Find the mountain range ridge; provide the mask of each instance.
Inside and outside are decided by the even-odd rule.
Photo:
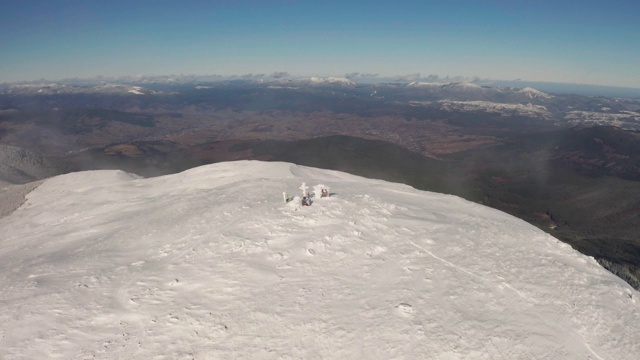
[[[288,81],[275,90],[270,83],[239,80],[215,83],[162,83],[109,86],[122,93],[42,94],[0,94],[0,144],[19,147],[45,156],[56,174],[82,170],[119,168],[146,176],[158,176],[213,162],[247,159],[284,161],[351,172],[362,175],[410,184],[419,189],[450,193],[506,211],[550,232],[586,254],[623,268],[632,275],[624,278],[638,288],[640,271],[637,206],[634,202],[640,165],[637,131],[640,104],[637,100],[566,95],[532,98],[520,88],[467,87],[463,92],[455,86],[416,88],[406,83],[344,86],[327,83],[316,86]],[[11,174],[4,173],[4,183],[40,179],[45,176],[17,172],[14,167]],[[90,85],[68,84],[84,90]],[[145,92],[148,86],[149,93],[143,96],[128,91]]]

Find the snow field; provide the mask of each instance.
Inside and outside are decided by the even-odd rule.
[[[640,350],[638,293],[598,264],[524,222],[497,211],[450,196],[419,191],[403,185],[365,179],[342,173],[287,164],[244,161],[206,166],[173,175],[144,180],[118,171],[85,172],[52,178],[28,195],[28,200],[19,210],[0,220],[0,303],[6,311],[0,312],[0,357],[15,359],[50,358],[209,359],[213,358],[256,359],[306,358],[431,359],[635,359]],[[300,183],[305,181],[310,188],[319,182],[331,186],[332,197],[315,199],[311,207],[300,207]],[[281,191],[297,195],[297,199],[284,205]]]

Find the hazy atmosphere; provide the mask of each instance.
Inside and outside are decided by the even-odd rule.
[[[640,1],[257,1],[14,1],[0,0],[0,359],[513,359],[638,360],[640,345]]]
[[[278,71],[299,75],[340,76],[354,72],[391,76],[415,73],[470,77],[476,76],[483,79],[544,81],[630,87],[640,87],[640,3],[636,1],[445,1],[234,1],[29,1],[1,1],[0,22],[0,83],[26,80],[173,74],[269,74]]]

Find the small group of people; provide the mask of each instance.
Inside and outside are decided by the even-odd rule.
[[[310,194],[312,195],[307,195],[303,196],[302,201],[302,206],[309,206],[312,204],[312,200],[310,199],[316,194],[314,193]],[[329,193],[327,189],[322,188],[320,193],[320,197],[323,198],[328,197],[329,195]]]
[[[311,200],[314,195],[319,194],[321,198],[329,197],[329,190],[323,185],[319,185],[314,188],[314,192],[310,194],[307,191],[308,188],[304,182],[300,188],[302,191],[303,196],[301,202],[301,206],[310,206],[313,201]],[[285,193],[283,193],[283,198],[284,196],[285,203],[288,203],[295,198]]]

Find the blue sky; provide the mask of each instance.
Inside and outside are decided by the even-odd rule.
[[[77,77],[183,74],[270,74],[276,71],[284,71],[296,75],[342,76],[351,72],[374,73],[387,76],[415,73],[511,80],[515,79],[633,87],[640,88],[640,0],[470,1],[297,1],[293,0],[213,1],[132,1],[0,0],[0,82]]]

